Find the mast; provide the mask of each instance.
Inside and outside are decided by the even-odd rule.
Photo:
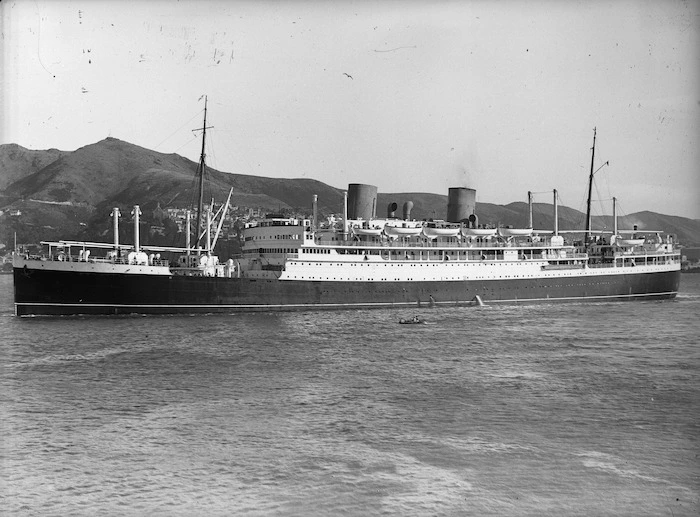
[[[558,226],[558,206],[557,191],[555,188],[553,191],[553,210],[554,226],[553,233],[554,237],[559,235]]]
[[[207,127],[206,123],[207,109],[207,97],[205,94],[204,120],[202,128],[202,145],[199,165],[197,170],[198,182],[198,190],[199,194],[198,199],[196,231],[197,239],[195,243],[196,247],[199,243],[200,239],[199,235],[201,230],[203,214],[204,177],[205,171],[205,151],[206,131]]]
[[[114,207],[112,211],[113,221],[114,245],[114,249],[117,250],[119,249],[119,236],[118,219],[121,214],[118,207]]]
[[[343,240],[347,240],[349,230],[348,215],[348,194],[347,190],[343,192],[344,199],[343,204]]]
[[[140,215],[142,215],[139,205],[135,205],[131,213],[134,217],[134,250],[137,254],[141,251],[140,246]]]
[[[211,256],[211,213],[212,215],[211,208],[211,204],[206,213],[206,222],[207,226],[205,234],[206,234],[206,252],[207,256]]]
[[[587,202],[586,225],[586,229],[585,242],[588,243],[591,239],[591,206],[592,188],[594,173],[594,163],[595,147],[596,133],[596,129],[594,126],[594,131],[592,151],[591,164],[589,179]]]
[[[191,211],[188,209],[186,212],[186,247],[188,257],[191,253]],[[188,266],[189,268],[189,261]]]

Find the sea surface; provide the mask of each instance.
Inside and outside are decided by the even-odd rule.
[[[14,318],[11,275],[0,275],[0,515],[75,516],[196,516],[369,516],[698,516],[700,507],[700,275],[684,274],[676,301],[485,307],[193,316]],[[398,325],[398,319],[416,314],[427,320],[426,325]]]

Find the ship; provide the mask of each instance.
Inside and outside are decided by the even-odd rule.
[[[651,300],[673,299],[678,293],[682,258],[674,236],[657,230],[617,229],[616,203],[613,199],[613,230],[592,230],[590,210],[596,135],[594,131],[585,229],[574,231],[558,231],[558,194],[553,190],[554,228],[537,231],[532,225],[532,195],[528,193],[529,223],[526,228],[496,227],[478,223],[475,189],[459,187],[449,188],[445,220],[418,220],[411,218],[412,202],[407,200],[399,216],[397,203],[388,204],[386,217],[377,217],[377,187],[358,183],[349,184],[343,196],[343,218],[333,225],[320,223],[317,196],[313,197],[308,217],[284,217],[274,214],[247,223],[243,229],[241,253],[222,261],[213,253],[231,197],[216,215],[201,202],[205,163],[204,136],[207,128],[205,99],[202,152],[197,171],[200,195],[193,229],[188,211],[185,247],[142,246],[139,241],[139,206],[133,207],[134,243],[119,243],[119,208],[113,209],[114,241],[101,243],[64,240],[44,243],[41,255],[30,255],[16,250],[13,259],[15,315],[20,316],[49,315],[191,314],[272,311],[428,307],[503,304]]]

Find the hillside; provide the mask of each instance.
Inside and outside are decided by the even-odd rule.
[[[42,168],[25,166],[23,173],[19,164],[13,168],[13,176],[19,178],[4,187],[4,196],[12,200],[27,199],[95,207],[105,204],[145,204],[157,200],[164,206],[189,206],[196,186],[194,180],[197,164],[179,155],[158,153],[111,137],[71,152],[65,152]],[[207,167],[207,190],[205,197],[218,199],[225,198],[230,188],[234,188],[233,204],[269,208],[310,206],[310,191],[318,192],[319,197],[329,204],[325,208],[343,202],[340,191],[317,181],[308,179],[288,180],[224,173]]]
[[[66,152],[55,149],[43,150],[30,150],[16,144],[4,144],[0,146],[0,192],[10,185],[26,176],[33,174],[41,170],[63,156]]]
[[[119,206],[126,215],[134,204],[140,204],[145,214],[159,205],[163,208],[193,206],[196,198],[195,172],[198,164],[176,154],[163,154],[113,138],[108,138],[71,152],[55,150],[31,151],[14,144],[0,145],[0,212],[0,243],[10,245],[16,231],[21,242],[35,242],[43,239],[74,238],[91,234],[106,227],[112,206]],[[343,190],[312,179],[280,179],[227,173],[207,168],[207,187],[204,199],[224,200],[230,189],[234,189],[232,204],[274,212],[285,209],[310,214],[313,194],[318,195],[320,214],[342,213]],[[665,230],[677,234],[681,242],[687,245],[700,245],[700,221],[648,212],[640,212],[619,219],[620,229],[638,225],[640,230]],[[415,193],[378,193],[377,216],[385,216],[389,201],[399,204],[398,216],[405,201],[413,200],[412,218],[417,219],[446,218],[447,195]],[[481,223],[508,225],[523,227],[527,225],[527,203],[515,202],[504,206],[477,202],[476,211]],[[581,212],[565,207],[559,207],[559,228],[563,230],[583,228],[585,217]],[[551,229],[553,225],[552,205],[538,203],[533,206],[534,226],[540,229]],[[593,228],[612,228],[612,217],[593,217]],[[20,209],[21,217],[8,217],[11,209]]]
[[[5,188],[6,197],[32,198],[45,201],[66,202],[82,205],[94,206],[107,199],[114,197],[136,178],[152,176],[155,184],[159,179],[157,174],[162,171],[175,180],[187,175],[192,176],[189,166],[191,162],[177,155],[166,155],[112,138],[107,139],[64,154],[50,164],[35,172],[24,176]]]

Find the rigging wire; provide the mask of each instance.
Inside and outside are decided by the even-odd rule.
[[[586,200],[587,195],[585,188],[581,193],[581,197],[577,209],[581,215],[576,220],[576,224],[579,228],[583,228],[585,225]]]
[[[194,115],[188,120],[175,130],[158,144],[154,147],[154,150],[156,150],[165,142],[178,132],[182,130],[183,127],[191,123],[192,120],[197,117],[200,116],[203,111],[204,110],[200,110],[199,112]],[[185,144],[184,144],[178,148],[178,150],[184,146]]]
[[[199,138],[195,135],[193,135],[191,139],[187,141],[179,147],[172,152],[175,153],[187,145],[188,145]]]
[[[623,209],[619,199],[616,198],[616,209],[618,218],[621,220],[628,217],[630,215]]]
[[[212,157],[211,164],[212,162],[212,167],[218,170],[217,167],[218,162],[215,151],[214,146],[214,140],[212,135],[210,134],[214,131],[210,131],[210,132],[207,136],[208,141],[207,142],[208,147],[209,151],[209,155]]]
[[[597,182],[594,181],[594,185],[597,197],[596,199],[600,212],[596,215],[601,216],[599,215],[604,215],[604,210],[603,201]]]

